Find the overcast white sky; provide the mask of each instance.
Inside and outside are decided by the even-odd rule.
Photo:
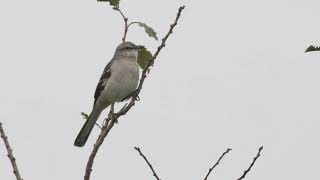
[[[238,178],[251,162],[261,144],[265,147],[260,158],[246,179],[268,180],[273,179],[319,179],[320,145],[319,141],[320,117],[320,53],[303,53],[310,44],[320,45],[320,2],[316,0],[277,0],[259,1],[255,0],[179,1],[122,0],[121,7],[130,20],[146,22],[158,32],[159,37],[163,36],[172,22],[180,5],[187,5],[179,23],[157,60],[140,95],[141,100],[114,128],[98,153],[92,172],[92,180],[153,179],[152,174],[133,146],[140,146],[162,179],[203,179],[208,169],[228,146],[233,150],[214,171],[209,179],[229,180]],[[120,43],[123,32],[123,22],[119,14],[111,9],[108,5],[91,0],[57,0],[53,1],[33,0],[2,1],[0,3],[0,116],[14,151],[23,178],[37,180],[82,179],[88,157],[100,129],[95,128],[84,149],[74,147],[73,142],[84,121],[80,115],[81,111],[90,112],[96,84],[104,67],[112,57],[116,46]],[[153,51],[159,43],[146,36],[140,27],[132,27],[128,35],[128,40],[148,46]],[[15,180],[2,141],[0,147],[0,180]]]

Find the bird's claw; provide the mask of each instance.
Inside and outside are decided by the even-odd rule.
[[[135,101],[140,101],[140,98],[138,94],[139,94],[139,89],[137,89],[135,90],[127,96],[120,102],[122,102],[132,97],[133,97]]]
[[[118,117],[118,113],[114,113],[113,116],[117,118],[113,118],[113,121],[115,124],[119,124],[118,118],[116,117]]]
[[[115,124],[119,124],[119,122],[116,118],[114,121]]]

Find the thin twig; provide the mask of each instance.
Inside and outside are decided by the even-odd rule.
[[[158,176],[153,167],[146,157],[142,152],[139,147],[134,147],[134,149],[138,151],[140,156],[143,158],[153,173],[153,176],[158,180],[160,180],[159,176]]]
[[[263,146],[262,145],[259,149],[259,150],[257,154],[254,158],[248,169],[246,169],[242,175],[242,176],[237,179],[238,180],[244,179],[248,172],[250,172],[251,169],[254,165],[256,161],[259,157],[260,156],[260,152],[263,150]]]
[[[153,56],[148,65],[143,71],[139,83],[137,91],[132,97],[129,103],[124,106],[118,113],[113,113],[111,110],[105,124],[102,128],[102,130],[96,142],[90,155],[86,166],[86,170],[84,178],[84,180],[89,180],[93,165],[94,159],[98,151],[106,136],[107,136],[111,129],[118,120],[118,118],[126,114],[134,105],[141,90],[149,68],[151,66],[163,47],[165,47],[165,43],[168,38],[172,33],[175,26],[176,26],[179,19],[182,11],[185,7],[186,6],[181,6],[179,9],[176,17],[174,23],[170,25],[170,29],[166,35],[162,40],[162,42]],[[127,22],[127,18],[125,17],[121,11],[119,11],[123,17],[125,21],[126,24]],[[122,40],[125,41],[126,35],[126,31]],[[126,25],[127,28],[127,23]]]
[[[123,36],[122,41],[125,42],[128,30],[128,29],[130,25],[128,25],[128,19],[124,14],[119,8],[114,9],[116,10],[120,13],[123,18],[125,25],[124,35]]]
[[[131,25],[135,24],[139,24],[141,22],[137,22],[133,21],[135,22],[130,22],[128,25],[128,29]]]
[[[2,127],[2,123],[0,121],[0,131],[1,137],[3,140],[5,144],[5,146],[7,150],[8,155],[7,155],[10,160],[11,164],[12,164],[13,172],[15,175],[17,180],[24,180],[21,177],[17,166],[15,157],[13,155],[12,151],[13,151],[11,147],[10,146],[8,139],[8,138],[5,133]]]
[[[96,126],[101,130],[102,130],[102,126],[101,126],[97,123],[95,123]]]
[[[225,155],[229,153],[232,149],[228,148],[220,157],[217,161],[209,170],[207,174],[204,179],[204,180],[208,180],[207,179],[214,168],[218,165],[219,165],[220,162]]]

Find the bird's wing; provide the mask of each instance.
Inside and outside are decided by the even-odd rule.
[[[94,96],[94,104],[95,104],[98,98],[105,87],[105,86],[107,82],[107,81],[111,75],[111,65],[113,61],[112,59],[106,66],[104,69],[104,70],[97,85]]]

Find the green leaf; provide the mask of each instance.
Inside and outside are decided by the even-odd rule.
[[[113,5],[113,8],[119,8],[119,6],[120,0],[98,0],[96,1],[103,2],[109,2],[112,7]]]
[[[145,69],[148,66],[150,59],[151,61],[152,55],[146,48],[142,48],[144,49],[140,49],[138,53],[138,60],[137,60],[139,65],[141,69]]]
[[[320,45],[319,47],[311,45],[311,46],[308,47],[305,51],[305,52],[316,51],[320,51]]]
[[[150,36],[148,37],[152,37],[157,40],[158,40],[157,35],[158,34],[154,31],[155,30],[146,24],[145,23],[137,22],[137,24],[145,29],[145,32]]]
[[[81,114],[83,117],[83,118],[87,120],[89,117],[89,115],[83,112],[81,112]]]

